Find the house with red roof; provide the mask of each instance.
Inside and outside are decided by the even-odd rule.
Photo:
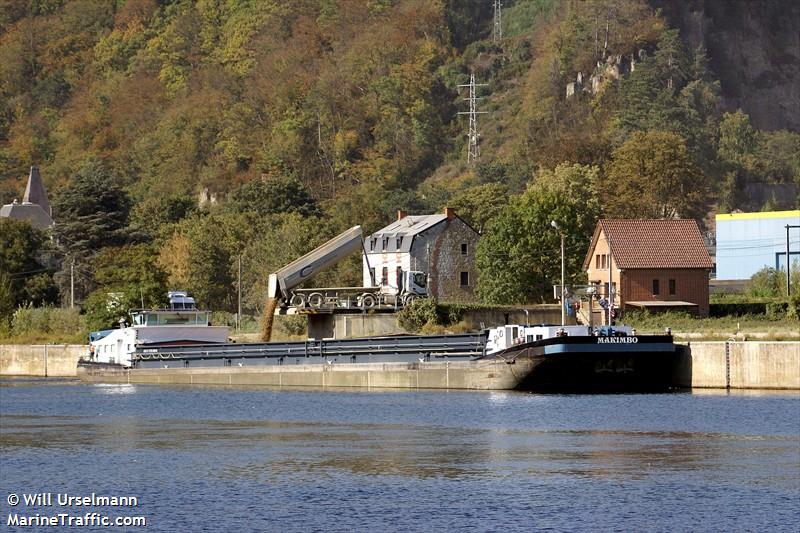
[[[701,316],[707,316],[709,311],[709,274],[712,268],[712,262],[696,221],[689,219],[640,220],[620,219],[603,219],[598,222],[583,266],[590,284],[596,285],[598,299],[605,307],[609,303],[616,312],[635,309],[655,311],[664,310],[678,310],[691,312]],[[609,294],[609,280],[612,288]]]

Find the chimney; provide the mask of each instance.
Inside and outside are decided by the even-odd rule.
[[[401,220],[407,216],[407,212],[404,210],[398,210],[397,213],[397,220]]]
[[[455,218],[456,214],[454,209],[449,207],[445,207],[444,212],[445,216],[446,215],[447,220]]]

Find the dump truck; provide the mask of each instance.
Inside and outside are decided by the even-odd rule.
[[[308,309],[358,308],[367,309],[382,307],[403,307],[418,298],[427,296],[427,275],[420,271],[401,272],[399,287],[378,284],[372,279],[372,287],[297,288],[303,283],[314,277],[318,273],[332,266],[358,250],[364,251],[364,244],[361,226],[354,226],[270,275],[268,284],[269,298],[274,298],[282,308],[293,307],[299,310]]]

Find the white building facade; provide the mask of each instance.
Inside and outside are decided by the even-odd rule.
[[[471,302],[475,300],[474,292],[477,275],[475,264],[475,254],[480,234],[458,216],[452,209],[446,208],[443,214],[408,216],[400,210],[396,221],[368,237],[365,241],[365,252],[363,262],[363,286],[380,286],[388,292],[396,292],[402,282],[402,273],[410,271],[424,272],[427,277],[428,294],[441,301],[462,302]]]

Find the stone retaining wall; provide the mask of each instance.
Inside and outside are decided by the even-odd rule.
[[[76,377],[76,367],[78,359],[88,353],[88,346],[84,345],[4,345],[0,344],[0,375],[9,376],[64,377]]]
[[[748,341],[728,342],[694,342],[690,344],[691,354],[691,386],[696,388],[769,389],[800,389],[800,342],[774,342]]]

